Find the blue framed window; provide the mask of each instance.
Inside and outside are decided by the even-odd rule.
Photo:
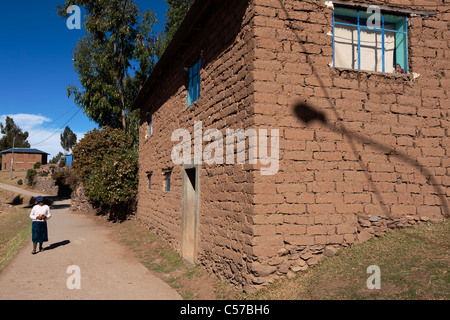
[[[408,74],[408,17],[381,13],[379,16],[380,20],[375,27],[369,24],[373,22],[373,13],[362,10],[357,10],[339,7],[335,7],[333,15],[333,66],[337,68],[341,68],[392,73],[403,73]]]
[[[187,102],[187,106],[189,106],[199,99],[200,97],[200,85],[201,81],[200,77],[201,63],[201,59],[191,67],[189,69],[189,78]]]

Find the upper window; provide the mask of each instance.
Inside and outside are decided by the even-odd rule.
[[[187,104],[189,106],[200,98],[200,81],[201,83],[200,76],[201,64],[201,60],[199,60],[199,61],[189,68],[189,78]]]
[[[375,16],[373,12],[336,7],[333,16],[333,66],[339,68],[343,68],[391,73],[408,73],[408,37],[407,33],[408,21],[407,17],[385,14],[381,13]]]
[[[148,113],[147,114],[148,130],[148,136],[151,136],[153,132],[152,123],[153,118],[153,114],[150,112]]]

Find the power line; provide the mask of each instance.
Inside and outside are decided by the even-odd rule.
[[[74,107],[59,117],[55,120],[51,122],[47,125],[42,128],[29,137],[30,138],[34,137],[35,136],[39,133],[43,131],[43,130],[47,128],[51,125],[55,123],[59,120],[65,116],[74,109],[78,107],[76,106]]]
[[[50,136],[44,140],[36,144],[33,144],[34,147],[39,145],[47,141],[54,136],[59,133],[59,131],[63,129],[66,125],[70,123],[70,122],[82,109],[81,107],[65,124],[54,133]]]

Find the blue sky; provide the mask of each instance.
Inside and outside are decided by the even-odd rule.
[[[74,116],[68,125],[80,138],[87,132],[97,127],[96,123],[89,121],[82,111],[75,115],[79,109],[75,104],[72,97],[68,99],[66,89],[69,84],[79,85],[78,77],[72,66],[72,52],[77,42],[84,34],[83,30],[69,30],[66,25],[66,20],[58,16],[56,7],[63,4],[65,0],[17,0],[15,1],[2,1],[0,13],[0,122],[4,123],[6,116],[10,116],[24,131],[28,131],[30,135],[28,140],[33,148],[37,148],[49,153],[52,157],[62,150],[60,143],[60,135],[64,129],[58,130]],[[157,15],[159,22],[158,28],[163,28],[167,6],[164,0],[139,0],[137,5],[142,9],[152,9]]]

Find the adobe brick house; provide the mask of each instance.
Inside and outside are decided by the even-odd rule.
[[[439,0],[425,0],[414,6],[408,0],[354,2],[348,1],[240,0],[214,1],[198,0],[193,6],[175,37],[144,86],[135,104],[141,111],[140,144],[140,178],[137,217],[169,242],[188,261],[200,263],[223,279],[245,290],[255,290],[280,276],[306,269],[341,247],[382,235],[391,228],[410,225],[431,219],[440,219],[449,214],[448,199],[450,195],[449,124],[449,13]],[[171,140],[176,129],[187,129],[193,137],[195,124],[200,121],[204,131],[217,128],[225,135],[226,129],[279,129],[279,172],[274,175],[261,175],[261,164],[217,164],[175,165],[170,154],[177,142]],[[368,4],[379,5],[379,24],[374,27],[367,12]]]
[[[37,149],[23,148],[14,148],[14,159],[13,170],[24,170],[33,169],[35,163],[39,162],[43,165],[47,164],[48,160],[48,153],[42,151]],[[11,171],[12,148],[1,152],[2,156],[2,171]]]

